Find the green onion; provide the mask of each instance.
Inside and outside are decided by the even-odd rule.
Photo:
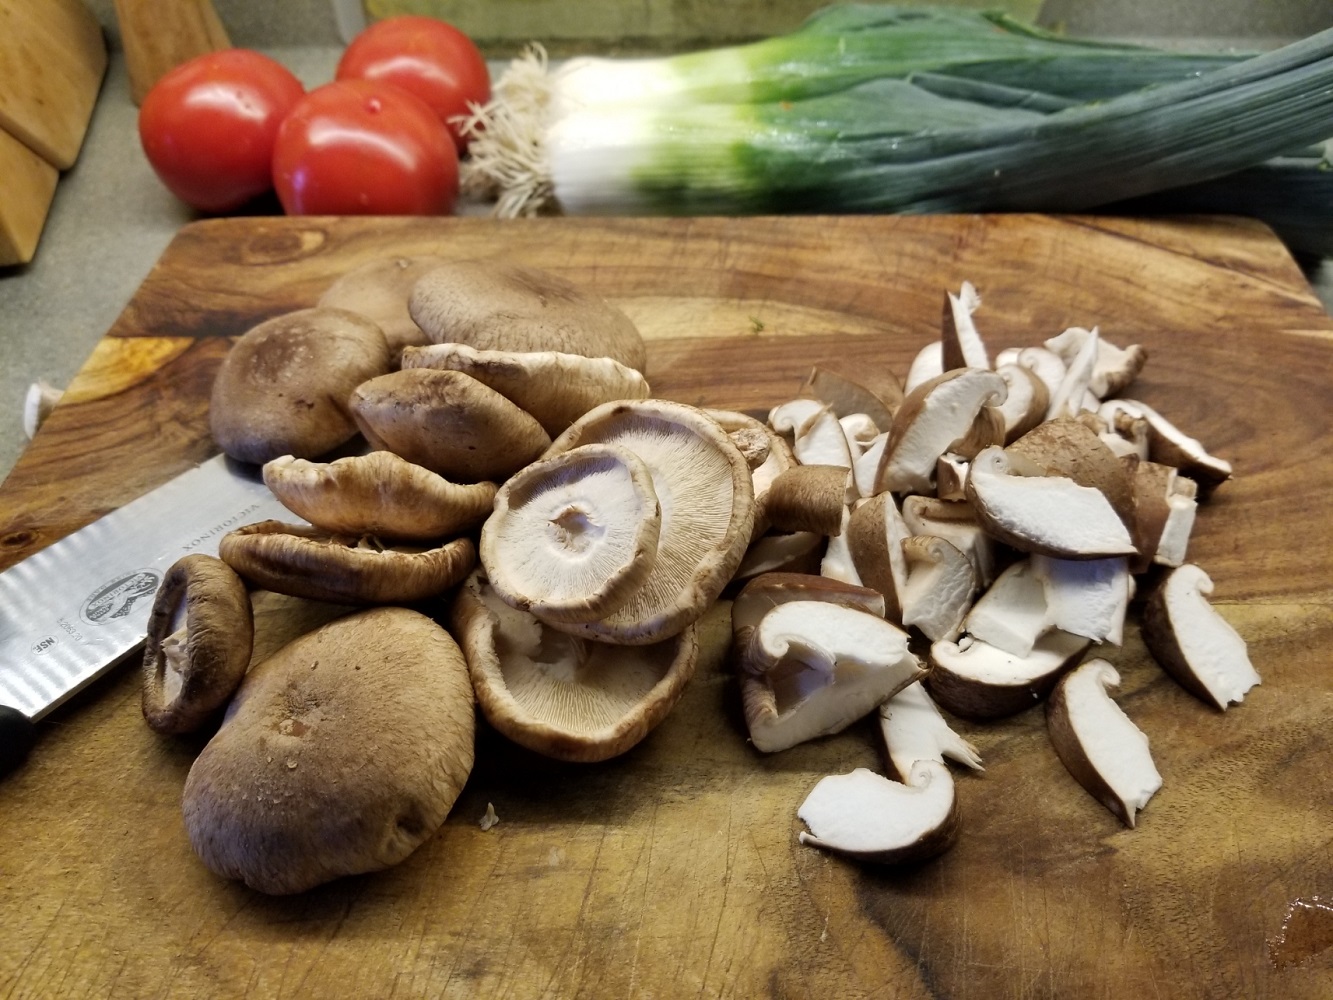
[[[752,92],[813,93],[797,100],[721,101],[721,71],[692,87],[717,101],[666,100],[659,86],[650,99],[620,100],[634,88],[621,86],[600,103],[572,102],[525,86],[516,100],[503,84],[473,142],[468,187],[493,193],[502,216],[556,209],[571,213],[737,214],[779,212],[1075,211],[1215,179],[1326,138],[1333,129],[1333,29],[1268,54],[1237,61],[1229,57],[1168,83],[1155,82],[1104,100],[1081,101],[1062,86],[1052,58],[1014,55],[1019,45],[1069,46],[986,19],[951,16],[942,19],[952,26],[986,24],[989,34],[935,39],[926,57],[909,45],[893,62],[893,73],[846,85],[856,75],[842,64],[872,65],[817,49],[830,63],[822,77],[813,56],[792,63],[795,83],[784,84],[774,62],[767,62]],[[912,26],[941,24],[942,11],[920,19],[899,8],[835,8],[812,25],[850,18]],[[1091,59],[1114,58],[1138,66],[1141,53],[1114,46],[1087,46]],[[748,47],[698,55],[734,59]],[[776,43],[825,35],[807,28]],[[985,66],[997,79],[970,75]],[[1150,59],[1156,73],[1171,62]],[[524,72],[541,70],[537,59]]]

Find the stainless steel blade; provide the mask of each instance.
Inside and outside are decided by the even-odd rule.
[[[39,719],[142,646],[155,591],[166,570],[181,556],[192,553],[216,554],[221,536],[241,525],[273,517],[302,524],[274,498],[253,468],[247,468],[218,455],[0,573],[0,703],[17,709],[33,720]]]

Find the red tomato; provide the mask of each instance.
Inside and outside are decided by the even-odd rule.
[[[288,115],[279,129],[273,160],[273,181],[287,214],[429,215],[450,213],[458,193],[458,157],[447,131],[429,107],[412,95],[392,85],[374,81],[349,80],[330,83],[309,92]]]
[[[451,119],[469,113],[469,103],[483,104],[490,99],[490,79],[486,62],[472,41],[462,32],[445,22],[426,16],[404,15],[376,22],[359,34],[346,49],[336,69],[336,79],[371,79],[389,82],[408,90],[429,104],[447,125],[460,153],[466,148],[467,142]]]
[[[257,52],[240,48],[204,54],[168,72],[150,89],[141,106],[138,122],[141,144],[151,166],[168,189],[180,199],[201,211],[219,213],[235,209],[271,189],[271,163],[274,141],[280,122],[305,93],[301,82],[281,64]]]

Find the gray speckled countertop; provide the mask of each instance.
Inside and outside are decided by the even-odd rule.
[[[110,326],[177,231],[195,216],[157,182],[139,149],[136,126],[137,110],[130,100],[123,56],[115,51],[79,162],[62,178],[35,261],[24,268],[0,269],[0,475],[8,475],[26,443],[20,418],[28,385],[41,378],[60,388],[66,385]],[[330,80],[340,49],[335,45],[267,50],[311,86]],[[1326,262],[1310,275],[1326,306],[1333,307],[1333,263]]]

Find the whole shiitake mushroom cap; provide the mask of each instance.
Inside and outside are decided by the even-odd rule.
[[[342,275],[329,286],[317,302],[317,306],[343,309],[365,317],[381,327],[394,358],[398,357],[406,346],[429,344],[430,340],[411,318],[408,309],[408,299],[412,288],[419,278],[445,262],[444,257],[428,256],[399,256],[373,259]]]
[[[317,308],[294,311],[263,322],[240,337],[225,357],[213,384],[209,414],[212,438],[227,455],[257,465],[286,454],[307,458],[318,458],[351,439],[358,432],[347,403],[356,386],[391,369],[390,349],[383,333],[370,319],[339,309]]]
[[[401,608],[377,608],[339,619],[296,640],[250,671],[234,699],[222,726],[192,765],[183,793],[184,821],[193,848],[210,871],[270,894],[297,893],[341,876],[379,870],[401,862],[440,827],[470,774],[474,755],[473,695],[462,653],[449,634],[426,616]]]
[[[538,457],[552,441],[536,419],[496,391],[462,372],[412,367],[373,378],[355,388],[350,403],[355,422],[374,447],[391,451],[448,479],[460,482],[501,481]]]
[[[181,558],[169,568],[157,592],[148,623],[143,662],[142,711],[147,724],[157,732],[172,735],[194,731],[227,702],[244,677],[252,653],[253,625],[250,601],[244,581],[222,560],[198,553]]]
[[[496,260],[471,260],[446,263],[419,278],[411,293],[408,308],[413,319],[435,343],[461,343],[483,350],[524,351],[552,351],[596,357],[609,357],[642,373],[646,362],[645,343],[630,318],[600,298],[547,271]]]
[[[385,546],[371,536],[336,535],[314,528],[269,520],[237,528],[220,539],[219,556],[245,579],[268,590],[313,600],[352,604],[408,603],[436,596],[461,582],[476,564],[476,546],[469,537],[458,538],[432,548]]]

